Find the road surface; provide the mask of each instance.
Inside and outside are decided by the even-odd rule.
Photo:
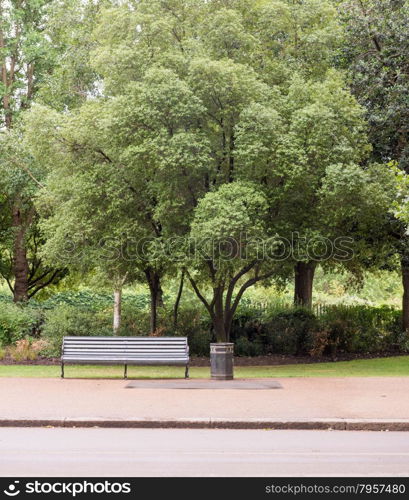
[[[409,433],[384,432],[306,431],[140,429],[0,428],[0,476],[43,476],[130,476],[316,476],[409,476]]]

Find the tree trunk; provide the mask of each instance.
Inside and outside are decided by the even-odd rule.
[[[223,289],[220,287],[214,289],[214,307],[213,324],[215,332],[216,340],[218,343],[229,342],[229,336],[226,330],[224,309],[223,304]]]
[[[114,290],[114,303],[113,324],[113,331],[114,335],[119,335],[121,324],[121,319],[122,293],[122,289],[118,289]]]
[[[13,272],[15,280],[14,283],[14,296],[13,298],[14,302],[24,302],[28,300],[28,290],[29,284],[28,282],[29,268],[26,251],[25,242],[25,234],[26,230],[22,220],[21,213],[18,205],[13,206],[12,222],[14,233],[13,264]]]
[[[150,318],[150,333],[154,333],[157,329],[157,309],[160,302],[160,298],[162,293],[160,282],[160,275],[156,272],[150,268],[145,270],[145,274],[147,278],[148,283],[150,292],[150,309],[151,313]]]
[[[218,315],[216,314],[213,319],[213,325],[217,342],[220,343],[228,342],[229,341],[228,336],[225,329],[224,319],[222,314]]]
[[[155,333],[157,329],[157,291],[156,291],[152,288],[150,289],[151,295],[151,306],[150,327],[150,333]]]
[[[177,329],[178,323],[178,315],[179,307],[183,291],[184,283],[185,271],[183,270],[181,274],[180,283],[179,288],[174,307],[174,312],[173,325],[175,330]]]
[[[312,298],[313,282],[316,266],[316,262],[310,262],[306,263],[302,262],[298,262],[295,266],[294,299],[294,305],[299,306],[311,308],[312,304]]]
[[[403,289],[402,308],[402,323],[403,331],[409,331],[409,263],[406,258],[402,258],[401,262],[402,278]]]
[[[158,283],[157,301],[157,307],[164,307],[163,292],[160,281],[160,279]]]

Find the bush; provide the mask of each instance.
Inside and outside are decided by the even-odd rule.
[[[186,306],[180,309],[178,317],[178,323],[176,331],[174,331],[172,319],[173,320],[172,314],[168,314],[168,321],[167,330],[169,335],[183,336],[187,337],[190,349],[190,354],[197,356],[210,356],[210,344],[213,340],[213,335],[211,331],[211,324],[206,313],[199,307]]]
[[[401,333],[394,334],[392,340],[393,344],[392,344],[396,351],[398,352],[405,353],[409,353],[409,332],[399,332]]]
[[[47,356],[60,356],[62,341],[64,336],[112,336],[112,307],[100,310],[94,311],[79,307],[63,304],[45,312],[45,322],[43,330],[43,338],[48,341]],[[160,308],[157,335],[162,336],[188,336],[191,354],[199,356],[209,355],[209,344],[212,337],[208,323],[203,317],[198,309],[190,308],[181,309],[179,316],[178,329],[174,331],[172,313],[164,308]],[[120,335],[125,336],[145,336],[150,334],[150,314],[148,310],[143,310],[131,303],[125,303],[123,307]]]
[[[39,336],[42,320],[41,312],[26,305],[19,305],[4,302],[2,305],[0,312],[0,346],[6,346],[15,342],[27,336]]]
[[[232,325],[231,333],[230,337],[232,342],[244,337],[251,341],[258,339],[263,335],[263,328],[261,318],[262,314],[262,310],[247,305],[239,306],[239,307],[233,320]]]
[[[46,312],[45,317],[45,324],[43,330],[43,337],[48,341],[49,345],[46,352],[50,356],[59,356],[61,351],[62,340],[64,336],[107,336],[112,335],[112,320],[110,311],[93,312],[73,306],[66,305],[62,305]]]
[[[267,353],[273,353],[297,355],[308,353],[311,348],[310,342],[312,333],[317,329],[318,322],[316,317],[311,311],[300,308],[281,312],[270,318],[264,325],[264,334]]]
[[[389,306],[373,307],[365,305],[350,306],[336,305],[323,307],[319,318],[310,310],[288,306],[273,307],[262,311],[247,304],[239,309],[232,328],[232,341],[236,342],[235,351],[238,355],[257,355],[265,353],[296,355],[310,355],[316,357],[327,355],[335,357],[340,353],[358,353],[362,354],[382,352],[409,352],[409,335],[401,330],[401,312]]]
[[[150,313],[148,309],[142,309],[134,304],[130,303],[124,303],[122,307],[122,313],[120,335],[125,336],[145,336],[149,334],[150,330]],[[113,312],[112,307],[107,312],[110,316],[110,320],[112,323],[112,316]]]
[[[378,307],[362,306],[350,306],[338,305],[328,307],[320,318],[321,330],[327,332],[327,346],[322,352],[334,356],[338,353],[373,353],[385,351],[401,351],[404,346],[405,339],[402,335],[400,324],[401,318],[401,312],[387,306]]]
[[[232,325],[231,341],[235,343],[235,353],[239,356],[255,356],[266,354],[310,355],[316,357],[327,355],[334,357],[341,353],[351,353],[362,354],[383,352],[409,353],[409,335],[401,329],[401,311],[387,306],[378,307],[337,305],[322,307],[318,318],[312,311],[283,304],[274,304],[266,309],[252,306],[248,301],[239,306]],[[93,294],[89,292],[63,292],[42,303],[33,301],[22,307],[1,298],[0,321],[0,348],[12,345],[13,356],[33,359],[32,346],[35,339],[42,338],[47,341],[44,353],[50,356],[59,356],[63,336],[112,336],[112,296],[108,294]],[[158,308],[158,336],[187,336],[192,356],[209,356],[209,345],[214,339],[210,318],[200,304],[184,303],[180,309],[177,329],[173,324],[173,309],[165,307]],[[123,303],[120,335],[126,336],[147,336],[150,330],[150,313],[143,295],[129,295]],[[17,342],[29,338],[29,345]]]
[[[65,291],[56,293],[47,299],[42,301],[32,300],[31,302],[33,306],[43,309],[53,309],[60,306],[67,305],[72,306],[91,311],[103,310],[112,307],[113,301],[113,297],[112,293],[97,293],[87,290],[81,290],[79,291]],[[122,297],[122,302],[124,306],[129,305],[136,309],[145,309],[149,304],[149,295],[144,295],[126,294],[124,293]]]
[[[188,339],[189,346],[190,350],[190,355],[196,356],[200,356],[209,357],[210,353],[210,344],[212,341],[212,333],[209,331],[197,331],[190,335]]]
[[[243,336],[238,338],[235,343],[234,352],[235,350],[235,355],[240,356],[260,356],[263,352],[263,346],[260,341],[256,340],[257,341],[251,341],[246,337]]]
[[[37,359],[40,353],[46,351],[47,346],[47,342],[44,340],[26,338],[17,341],[15,345],[8,348],[8,353],[14,361],[22,361],[33,360]]]

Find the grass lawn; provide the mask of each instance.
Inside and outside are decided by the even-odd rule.
[[[394,357],[326,363],[288,365],[235,367],[235,374],[236,378],[292,377],[353,377],[388,376],[409,376],[409,356]],[[47,365],[0,365],[0,377],[60,377],[60,367]],[[67,365],[65,369],[66,378],[122,378],[123,368],[118,366],[89,366]],[[128,371],[128,378],[180,378],[184,376],[184,367],[135,367],[129,366]],[[191,367],[190,372],[191,378],[208,378],[210,373],[209,368],[203,367]]]

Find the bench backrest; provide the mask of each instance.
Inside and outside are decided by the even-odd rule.
[[[186,337],[79,337],[72,336],[63,338],[62,355],[70,357],[83,357],[101,359],[130,359],[134,358],[147,359],[173,359],[185,358],[189,356],[189,349]]]

